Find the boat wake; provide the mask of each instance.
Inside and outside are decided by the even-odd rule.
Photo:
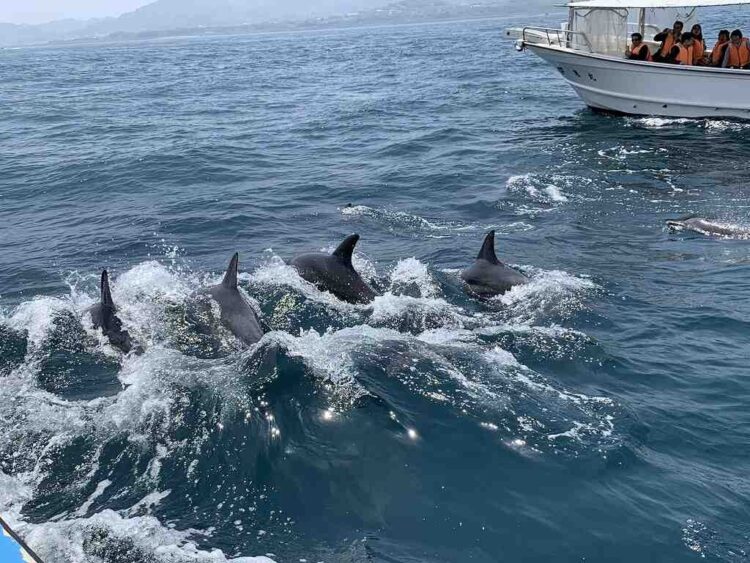
[[[650,129],[672,128],[676,126],[685,126],[705,129],[709,131],[721,132],[728,131],[743,131],[750,128],[750,123],[728,120],[704,118],[678,118],[656,117],[626,117],[624,120],[626,126]]]

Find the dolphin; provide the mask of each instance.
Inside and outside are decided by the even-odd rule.
[[[345,239],[332,254],[318,253],[308,253],[297,256],[290,263],[298,272],[303,279],[317,286],[320,290],[330,292],[338,298],[349,303],[370,303],[377,294],[368,286],[354,268],[352,262],[352,255],[359,238],[359,234],[352,234]]]
[[[87,311],[90,315],[95,329],[100,329],[112,345],[127,354],[134,349],[133,343],[128,331],[123,330],[121,320],[116,316],[117,309],[112,298],[107,270],[105,269],[101,273],[100,289],[101,295],[100,302],[90,307]],[[142,351],[139,347],[135,347],[137,351]]]
[[[691,230],[706,235],[711,235],[728,237],[735,236],[750,236],[750,229],[743,228],[738,226],[718,223],[693,215],[689,215],[681,218],[666,221],[668,228],[673,231]]]
[[[231,259],[229,265],[222,282],[205,290],[219,306],[221,314],[221,321],[235,336],[246,344],[251,345],[259,341],[264,333],[256,312],[240,292],[238,288],[238,272],[239,256],[236,252]]]
[[[505,293],[514,286],[528,283],[528,278],[516,270],[507,266],[498,260],[495,253],[495,232],[493,229],[486,236],[475,263],[461,273],[461,278],[465,281],[468,292],[481,297],[489,297]]]

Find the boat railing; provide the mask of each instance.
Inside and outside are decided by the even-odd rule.
[[[590,41],[584,32],[567,30],[568,29],[527,26],[522,28],[520,38],[522,42],[532,44],[546,44],[550,46],[572,47],[575,37],[581,40],[575,41],[576,48],[580,48],[582,42],[589,52],[593,53],[594,51]]]

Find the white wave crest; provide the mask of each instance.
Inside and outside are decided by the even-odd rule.
[[[228,558],[221,550],[215,549],[208,551],[199,549],[193,538],[201,533],[195,530],[178,531],[164,526],[153,516],[125,517],[111,510],[104,510],[88,518],[79,518],[35,525],[25,524],[21,527],[28,542],[46,563],[68,563],[72,561],[86,561],[93,560],[86,553],[86,545],[94,542],[123,541],[137,549],[146,556],[154,556],[160,561],[172,563],[274,563],[266,556]],[[92,539],[94,531],[96,536]]]
[[[51,328],[56,314],[68,310],[72,310],[72,302],[67,299],[48,297],[37,297],[18,306],[8,319],[8,326],[14,330],[27,332],[29,341],[32,345],[39,346],[42,342]]]
[[[527,173],[527,174],[511,176],[506,182],[506,186],[509,191],[521,194],[526,196],[534,202],[549,205],[564,203],[569,202],[569,196],[562,190],[572,188],[576,183],[585,180],[573,177],[560,175],[553,175],[549,176]]]
[[[437,297],[440,293],[440,288],[430,273],[427,266],[416,258],[412,258],[402,259],[395,265],[390,274],[391,287],[407,286],[414,285],[419,291],[421,297]]]
[[[559,270],[542,270],[527,265],[523,269],[530,277],[530,282],[523,285],[516,286],[504,294],[491,299],[504,306],[507,312],[511,313],[515,323],[526,324],[532,323],[538,314],[555,314],[568,317],[573,311],[580,309],[585,294],[599,288],[594,282],[588,279],[574,276]]]

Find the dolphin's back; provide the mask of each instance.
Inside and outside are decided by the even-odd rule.
[[[731,236],[746,233],[743,229],[727,225],[725,225],[699,218],[692,218],[685,221],[686,225],[690,228],[697,231],[710,234],[714,234],[722,236]]]
[[[100,303],[96,303],[88,309],[93,325],[95,329],[100,329],[112,345],[125,353],[129,353],[133,348],[133,343],[128,331],[123,330],[121,321],[112,307]]]
[[[104,314],[103,310],[104,308],[101,303],[96,303],[87,309],[87,313],[90,315],[93,325],[95,329],[105,329],[104,320]]]
[[[323,291],[328,291],[340,299],[350,303],[369,303],[376,295],[351,265],[337,256],[321,253],[307,253],[294,258],[290,263],[298,272],[302,278],[311,283]]]
[[[259,341],[263,335],[263,331],[256,313],[252,307],[237,289],[229,288],[221,284],[209,288],[209,293],[218,304],[221,312],[221,321],[234,335],[245,343],[251,345]]]
[[[239,339],[249,345],[256,343],[261,339],[264,333],[256,312],[241,293],[238,288],[239,254],[235,253],[232,257],[222,282],[203,290],[208,293],[219,306],[222,324],[227,328]]]
[[[109,279],[107,270],[103,270],[101,278],[100,290],[101,292],[100,301],[90,307],[87,311],[91,318],[94,328],[102,330],[103,334],[107,337],[111,344],[125,353],[129,353],[133,348],[133,343],[128,331],[123,330],[122,323],[116,313],[117,309],[113,301],[109,284]],[[136,347],[137,352],[142,351],[142,348]]]
[[[528,283],[528,278],[516,270],[505,265],[497,257],[495,251],[495,230],[487,234],[475,262],[461,273],[462,279],[466,282],[467,288],[473,294],[485,297],[501,294],[509,290],[514,286]]]
[[[693,215],[677,219],[671,220],[667,220],[667,226],[673,230],[691,230],[704,235],[715,235],[728,237],[735,236],[746,236],[750,235],[750,230],[737,226],[718,223]]]
[[[335,261],[329,260],[332,256],[322,253],[307,253],[294,257],[290,263],[304,279],[314,284],[323,283],[328,276],[336,273],[336,265]]]
[[[462,272],[461,276],[471,291],[476,294],[482,296],[490,296],[504,293],[511,289],[512,287],[528,283],[528,278],[516,270],[501,264],[493,264],[481,259]]]

